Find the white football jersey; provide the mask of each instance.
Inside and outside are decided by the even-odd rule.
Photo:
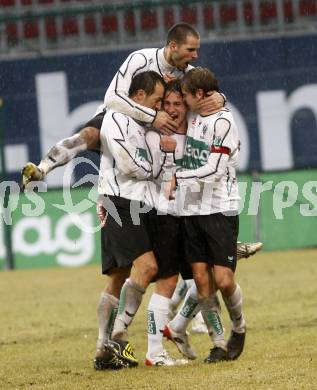
[[[189,64],[185,71],[180,70],[167,63],[164,56],[164,48],[149,48],[136,51],[129,55],[116,74],[106,92],[104,99],[104,104],[98,107],[97,113],[98,113],[107,108],[111,108],[119,112],[121,112],[135,119],[148,124],[152,123],[155,117],[156,111],[136,103],[128,97],[130,85],[133,77],[139,73],[152,70],[158,73],[162,76],[167,73],[170,73],[180,78],[193,67]]]
[[[152,179],[153,175],[153,169],[147,151],[145,140],[145,129],[133,119],[119,112],[109,109],[106,113],[104,117],[100,135],[102,156],[101,156],[99,177],[98,192],[102,194],[112,195],[132,200],[142,201],[152,206],[147,200],[151,196],[146,196],[149,189],[149,184],[148,179]],[[162,166],[167,170],[167,165],[174,166],[173,155],[162,153]]]
[[[182,165],[184,169],[176,173],[178,187],[176,193],[177,206],[179,209],[179,215],[207,215],[220,212],[237,213],[239,202],[238,186],[236,176],[236,172],[237,160],[239,152],[239,143],[238,130],[231,113],[228,109],[224,109],[216,113],[206,116],[190,113],[188,121],[188,126],[184,157]]]
[[[149,158],[153,168],[153,181],[149,182],[149,196],[152,198],[147,200],[158,210],[159,214],[165,215],[166,214],[177,215],[178,211],[174,200],[169,200],[167,197],[168,188],[167,187],[173,175],[177,170],[181,168],[184,151],[186,136],[186,134],[173,133],[171,137],[175,139],[177,143],[175,151],[172,155],[173,166],[170,160],[167,165],[163,166],[164,160],[164,156],[169,156],[171,153],[165,154],[160,148],[160,141],[161,137],[160,133],[151,130],[146,132],[146,142]]]

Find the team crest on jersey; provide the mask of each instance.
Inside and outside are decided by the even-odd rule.
[[[202,132],[200,136],[200,139],[204,139],[206,135],[208,128],[209,127],[205,124],[204,126],[203,124]]]
[[[222,138],[219,136],[215,136],[213,143],[214,146],[221,146],[222,142]]]

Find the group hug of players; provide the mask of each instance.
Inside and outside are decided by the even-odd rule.
[[[239,224],[238,210],[239,199],[236,169],[240,146],[238,130],[231,113],[225,106],[225,97],[219,93],[218,81],[210,70],[189,65],[198,55],[200,40],[198,32],[188,24],[181,23],[172,27],[168,33],[166,46],[160,49],[144,49],[131,53],[113,79],[106,93],[103,105],[79,133],[60,142],[52,148],[38,166],[28,162],[23,169],[23,185],[27,188],[31,181],[40,180],[53,169],[66,163],[80,152],[89,149],[100,150],[101,156],[98,190],[100,195],[98,214],[101,222],[102,272],[107,275],[107,283],[98,303],[99,332],[94,367],[98,369],[117,369],[137,366],[138,362],[129,341],[128,330],[141,303],[143,295],[150,283],[155,281],[155,287],[148,306],[148,348],[145,363],[150,366],[168,366],[186,364],[197,357],[189,343],[186,331],[189,322],[200,311],[212,342],[210,352],[204,361],[208,363],[237,359],[244,349],[246,326],[242,308],[242,292],[234,277],[237,259],[251,255],[261,249],[262,243],[237,243]],[[172,320],[169,316],[172,297],[180,274],[184,280],[193,280],[180,310]],[[217,289],[220,291],[232,323],[231,334],[227,342],[222,324]],[[163,348],[163,336],[173,341],[186,359],[173,359]]]

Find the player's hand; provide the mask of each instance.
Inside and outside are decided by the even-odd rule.
[[[161,150],[167,153],[171,153],[175,151],[177,144],[176,140],[169,136],[164,135],[161,139],[160,142],[160,146]]]
[[[167,73],[163,75],[163,80],[164,78],[165,83],[168,83],[173,81],[177,79],[177,77],[171,73]]]
[[[103,205],[101,201],[98,201],[97,204],[97,215],[100,222],[100,226],[103,227],[106,225],[106,220],[107,212]]]
[[[177,124],[171,117],[171,116],[164,111],[158,111],[155,118],[154,122],[152,123],[153,127],[160,131],[163,135],[168,135],[177,130]]]
[[[165,183],[164,190],[164,195],[167,199],[171,200],[175,199],[176,183],[176,178],[174,174],[170,182]]]
[[[33,181],[39,181],[43,179],[45,175],[44,176],[44,172],[31,162],[29,162],[25,164],[25,165],[22,169],[21,173],[22,175],[22,185],[21,187],[22,191],[26,191],[27,189],[28,184]]]
[[[222,95],[218,92],[214,91],[210,92],[208,92],[206,97],[200,101],[197,105],[197,108],[199,113],[203,112],[216,111],[220,110],[224,105],[224,99]]]

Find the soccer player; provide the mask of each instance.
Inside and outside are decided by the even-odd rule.
[[[113,355],[130,367],[136,366],[138,362],[134,355],[128,339],[128,329],[141,303],[143,295],[148,285],[157,273],[157,265],[153,250],[150,228],[151,203],[146,196],[149,191],[147,179],[151,178],[153,174],[152,166],[147,157],[145,138],[145,129],[136,121],[110,108],[104,117],[101,132],[101,145],[102,151],[98,189],[100,194],[104,194],[108,200],[106,224],[104,228],[107,238],[105,250],[111,257],[120,273],[126,277],[129,269],[129,277],[122,283],[116,283],[116,289],[121,288],[117,314],[115,319],[111,336],[105,347],[108,353],[109,348],[113,351]],[[148,71],[139,74],[134,77],[130,86],[129,95],[134,102],[153,109],[160,109],[165,87],[164,79],[157,73],[153,71]],[[164,144],[163,139],[160,143],[162,149],[166,152],[163,157],[162,172],[167,168],[174,166],[173,153],[177,143],[172,140]],[[104,362],[105,358],[101,355],[99,361]],[[109,207],[110,201],[113,207]]]
[[[149,219],[151,204],[147,202],[146,195],[148,191],[148,179],[153,175],[152,166],[147,157],[144,127],[124,114],[109,109],[104,117],[100,135],[102,154],[101,158],[98,191],[106,196],[105,206],[108,212],[104,229],[105,239],[103,243],[106,256],[103,260],[103,271],[108,272],[110,279],[105,293],[102,314],[105,320],[104,328],[112,328],[111,319],[114,308],[119,307],[113,326],[111,339],[105,340],[101,334],[99,349],[95,361],[95,368],[108,368],[109,350],[113,352],[110,363],[115,356],[125,365],[134,366],[138,364],[127,338],[127,328],[131,322],[141,302],[143,293],[151,280],[157,273],[157,264],[153,253],[151,239],[149,231]],[[136,103],[152,109],[160,109],[165,87],[164,79],[157,73],[153,71],[149,71],[138,74],[133,78],[129,92],[129,98]],[[173,152],[177,143],[164,143],[161,139],[160,144],[162,149],[166,151],[162,167],[173,166]]]
[[[172,187],[177,188],[177,205],[181,207],[180,212],[183,216],[183,222],[186,259],[191,263],[200,307],[208,329],[219,334],[223,341],[223,330],[219,321],[219,329],[215,330],[215,317],[210,317],[211,304],[216,288],[220,289],[232,321],[233,328],[227,346],[221,343],[210,350],[209,356],[204,361],[208,363],[236,359],[242,352],[245,340],[246,326],[242,310],[242,294],[241,289],[235,281],[234,276],[236,265],[236,241],[238,234],[238,203],[239,199],[235,168],[239,151],[239,142],[238,131],[229,109],[201,111],[196,104],[206,96],[206,91],[213,90],[218,90],[218,83],[214,76],[208,69],[197,68],[188,72],[182,80],[182,88],[185,100],[193,114],[189,117],[185,155],[183,161],[184,171],[178,171],[174,177]],[[171,338],[173,331],[171,324],[165,328],[165,334]]]
[[[183,364],[183,362],[170,357],[163,347],[162,340],[164,327],[168,321],[170,308],[179,273],[181,273],[183,278],[190,285],[194,284],[192,272],[188,264],[184,260],[184,241],[182,236],[180,220],[175,202],[167,199],[163,194],[161,181],[150,183],[151,195],[157,212],[151,216],[151,225],[153,232],[153,239],[154,251],[158,266],[155,289],[150,299],[148,309],[148,349],[146,357],[146,365],[152,365],[169,366]],[[163,107],[178,124],[178,131],[171,136],[178,142],[174,154],[177,169],[181,169],[184,152],[187,128],[187,109],[182,94],[180,80],[175,80],[167,85],[163,102]],[[162,153],[159,147],[160,136],[157,132],[150,131],[146,132],[146,142],[149,149],[149,153],[153,168],[153,177],[155,178],[161,170]],[[191,349],[185,331],[178,346],[182,353],[189,359],[195,359],[198,355]],[[187,304],[193,297],[186,297],[183,313],[192,311],[194,315],[199,309],[199,305],[193,300],[191,305]],[[212,338],[214,344],[225,347],[224,334],[218,335],[213,331]],[[215,295],[212,300],[213,305],[208,316],[213,316],[218,313],[220,305]],[[198,310],[187,310],[194,303]],[[219,322],[218,314],[215,321]]]
[[[154,251],[158,265],[158,273],[156,277],[155,289],[150,299],[148,307],[148,349],[145,363],[149,366],[171,366],[183,364],[188,361],[171,358],[164,348],[162,341],[164,328],[168,321],[169,310],[172,296],[176,286],[181,267],[184,262],[182,238],[180,220],[177,216],[177,211],[174,202],[167,199],[164,194],[164,182],[155,179],[150,185],[150,193],[157,212],[151,216],[151,227],[153,239]],[[179,80],[175,80],[167,84],[163,104],[163,108],[173,119],[177,124],[177,130],[171,136],[177,143],[174,155],[176,167],[180,168],[184,152],[187,127],[187,110],[182,95]],[[153,168],[153,178],[157,177],[161,170],[162,152],[159,147],[161,134],[149,130],[146,134],[146,140]],[[194,351],[191,358],[196,358]]]

